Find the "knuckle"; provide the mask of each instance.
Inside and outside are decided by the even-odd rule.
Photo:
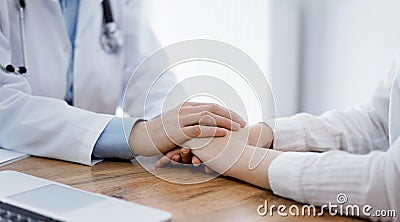
[[[213,104],[216,109],[221,109],[219,108],[223,107],[218,104],[215,103]]]
[[[210,111],[213,112],[214,112],[218,111],[219,107],[217,104],[213,103],[211,104],[210,105]]]
[[[178,121],[179,125],[183,125],[186,121],[186,117],[184,117],[180,116],[179,118],[178,116]]]
[[[193,126],[190,133],[192,137],[196,137],[200,135],[201,131],[200,127],[199,126],[195,126],[194,128]]]
[[[178,111],[179,114],[181,114],[185,112],[186,111],[186,107],[180,107]]]
[[[233,125],[233,122],[230,120],[226,118],[221,118],[221,123],[227,126],[229,126]]]
[[[208,129],[207,127],[205,134],[208,136],[214,136],[216,132],[217,128],[215,127],[209,127]]]
[[[203,111],[201,114],[202,117],[205,117],[210,115],[211,113],[208,111]]]

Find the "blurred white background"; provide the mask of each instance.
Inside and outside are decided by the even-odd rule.
[[[287,116],[299,112],[307,112],[318,114],[330,109],[340,109],[366,101],[373,91],[377,83],[384,75],[400,46],[400,1],[394,0],[246,0],[146,0],[145,8],[148,19],[162,46],[185,40],[197,38],[215,39],[234,45],[245,52],[256,61],[271,82],[275,96],[277,108],[277,116]]]

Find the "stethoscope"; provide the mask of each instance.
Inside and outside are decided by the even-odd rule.
[[[124,40],[119,28],[114,19],[111,7],[109,0],[103,0],[102,3],[103,10],[104,22],[103,32],[100,38],[100,43],[104,51],[111,54],[117,53],[123,45]],[[25,6],[26,8],[25,0],[17,0],[17,5],[19,12],[20,34],[22,58],[22,65],[16,68],[11,64],[6,66],[0,65],[0,69],[8,73],[12,73],[22,75],[27,73],[27,69],[25,37]]]

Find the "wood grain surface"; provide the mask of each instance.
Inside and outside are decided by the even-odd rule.
[[[274,195],[269,191],[244,183],[234,179],[220,176],[207,182],[189,185],[171,183],[158,178],[145,170],[136,161],[130,162],[105,161],[91,167],[61,161],[31,157],[0,168],[0,171],[7,170],[14,170],[73,186],[73,187],[122,199],[169,211],[173,214],[173,221],[286,221],[295,219],[301,221],[358,221],[354,218],[337,216],[331,216],[326,211],[322,217],[305,216],[295,217],[291,216],[285,217],[279,216],[276,211],[270,216],[261,217],[257,213],[257,207],[267,199],[269,206],[282,204],[288,207],[294,203],[301,209],[302,205]],[[190,173],[195,177],[200,174],[197,170],[194,174],[191,170],[166,168],[165,173],[178,174],[182,172]],[[134,222],[134,215],[132,216]]]

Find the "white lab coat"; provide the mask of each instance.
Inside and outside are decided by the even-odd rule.
[[[285,152],[272,162],[269,169],[269,180],[274,193],[300,202],[321,205],[330,203],[338,205],[337,196],[344,193],[347,197],[347,204],[362,206],[369,205],[373,207],[368,213],[372,215],[359,215],[374,220],[388,220],[399,221],[400,205],[400,56],[398,56],[385,79],[380,83],[369,102],[363,105],[341,111],[331,111],[319,116],[315,116],[307,114],[299,114],[289,118],[280,118],[276,122],[274,149],[298,152]],[[378,210],[396,210],[397,217],[372,217]],[[329,151],[324,153],[306,152],[306,151]]]
[[[25,19],[27,58],[28,72],[26,76],[20,76],[0,71],[0,146],[6,148],[31,154],[90,165],[92,149],[99,136],[113,115],[129,76],[137,65],[147,56],[160,47],[143,19],[139,0],[110,0],[114,16],[123,33],[125,42],[122,50],[117,54],[108,54],[101,47],[99,41],[103,23],[101,0],[81,0],[76,34],[74,68],[74,107],[69,106],[63,101],[67,91],[67,72],[71,55],[71,46],[58,0],[43,0],[39,1],[26,1]],[[17,0],[1,0],[0,5],[0,63],[4,66],[8,64],[21,65],[22,58],[19,27],[19,16],[17,8]],[[146,73],[141,73],[137,83],[130,87],[129,98],[125,102],[124,108],[132,117],[143,117],[143,98],[146,94],[145,83],[153,80],[157,74],[150,71]],[[161,79],[161,87],[153,91],[148,100],[153,110],[146,110],[148,116],[159,114],[162,97],[175,82],[174,75],[169,75]]]

